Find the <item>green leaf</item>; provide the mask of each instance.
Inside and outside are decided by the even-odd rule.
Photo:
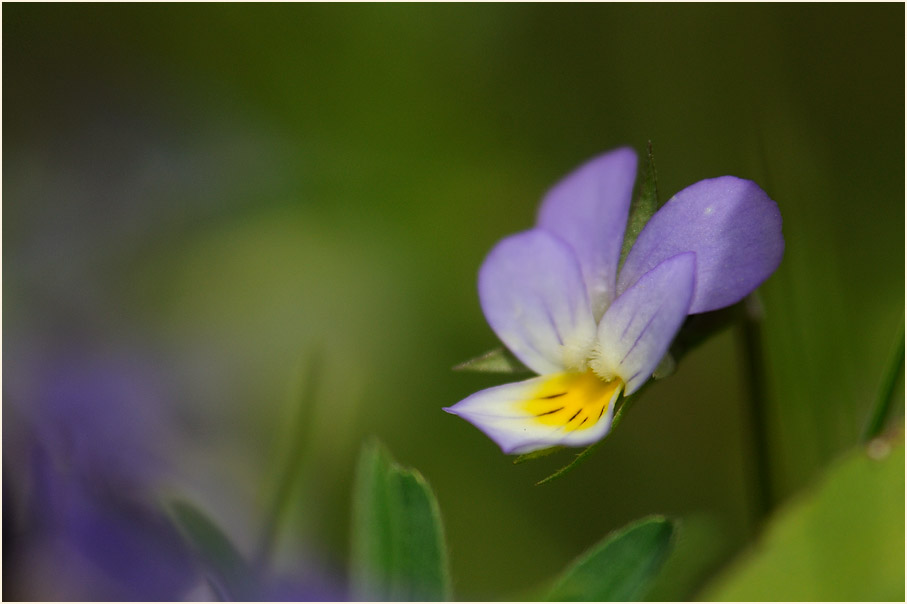
[[[509,351],[504,348],[497,348],[495,349],[457,365],[453,369],[457,371],[470,371],[494,373],[529,373],[532,371],[527,367]]]
[[[673,545],[674,524],[662,517],[652,516],[641,520],[607,537],[574,562],[556,582],[546,599],[550,601],[634,601],[643,598],[661,568]]]
[[[166,507],[175,525],[198,557],[214,590],[225,599],[242,601],[255,600],[258,583],[254,571],[217,525],[195,506],[183,500],[176,500],[169,503]]]
[[[436,601],[449,599],[450,583],[447,558],[439,509],[435,498],[429,486],[417,471],[404,468],[395,463],[380,444],[374,441],[364,446],[360,456],[354,489],[351,564],[351,584],[354,600]]]
[[[854,450],[829,468],[820,481],[781,508],[770,520],[760,540],[705,590],[704,598],[708,600],[737,601],[904,601],[905,534],[904,511],[905,465],[902,425],[895,438],[878,438],[867,447]]]
[[[647,145],[646,162],[639,191],[631,203],[627,225],[622,246],[619,267],[622,267],[626,257],[646,223],[659,208],[657,185],[657,176],[651,140]]]

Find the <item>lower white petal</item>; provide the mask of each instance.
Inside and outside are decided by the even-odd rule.
[[[445,410],[469,421],[497,443],[505,453],[525,453],[554,446],[580,447],[594,443],[604,437],[610,429],[615,403],[624,386],[620,380],[604,381],[590,371],[580,373],[567,372],[543,376],[516,383],[502,385],[481,391]]]

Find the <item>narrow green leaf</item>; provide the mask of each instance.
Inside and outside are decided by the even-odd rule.
[[[544,457],[561,451],[565,448],[561,446],[555,446],[519,455],[514,459],[513,464],[517,465],[528,461]]]
[[[662,517],[654,516],[643,519],[608,536],[579,558],[563,573],[547,596],[547,601],[635,601],[644,597],[652,582],[661,568],[673,545],[674,524]]]
[[[353,596],[357,600],[423,601],[448,600],[450,585],[447,557],[439,508],[430,488],[418,471],[404,468],[395,463],[381,445],[374,441],[363,446],[357,470],[353,507],[351,566],[350,572]]]
[[[504,348],[498,348],[452,367],[456,371],[471,371],[493,373],[528,373],[532,371],[526,366],[509,351]]]
[[[198,557],[208,576],[208,580],[212,587],[223,599],[245,601],[256,599],[257,579],[253,570],[229,539],[211,519],[194,505],[182,500],[176,500],[169,503],[166,507],[175,525]]]
[[[732,564],[695,599],[722,601],[904,601],[905,534],[904,511],[905,461],[902,424],[894,433],[877,438],[864,448],[853,450],[828,468],[821,479],[777,510],[770,519],[759,541]]]
[[[605,440],[603,439],[582,450],[570,463],[543,479],[537,482],[535,486],[540,486],[562,477],[571,471],[589,456]]]
[[[904,371],[905,349],[905,339],[904,328],[902,324],[895,349],[892,353],[887,367],[874,405],[872,414],[863,435],[863,441],[867,442],[880,434],[884,428],[886,420],[889,414],[899,375]]]
[[[313,353],[308,360],[301,392],[298,396],[298,403],[296,407],[296,417],[290,428],[288,452],[281,465],[274,491],[268,510],[256,560],[257,565],[260,569],[267,565],[280,533],[280,528],[284,524],[286,515],[293,501],[293,494],[301,479],[307,446],[311,440],[308,436],[315,407],[315,401],[320,382],[322,363],[322,356],[318,353]]]
[[[626,257],[646,223],[659,208],[657,185],[657,177],[651,140],[647,145],[646,163],[643,172],[640,189],[631,203],[627,225],[622,246],[619,266],[622,267]]]

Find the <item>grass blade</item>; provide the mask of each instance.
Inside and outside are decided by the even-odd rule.
[[[258,568],[264,568],[269,560],[291,501],[294,490],[300,480],[307,444],[311,440],[307,434],[315,406],[315,400],[318,390],[323,358],[315,353],[309,360],[301,393],[299,397],[295,420],[290,437],[290,447],[278,477],[274,494],[270,502],[257,558]]]
[[[874,405],[872,414],[863,435],[863,442],[867,442],[878,436],[884,428],[886,420],[889,414],[899,376],[903,372],[905,356],[905,339],[904,328],[902,324],[896,347],[891,356]]]

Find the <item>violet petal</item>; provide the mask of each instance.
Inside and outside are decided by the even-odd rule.
[[[615,300],[603,317],[598,330],[600,353],[594,368],[602,376],[616,375],[626,383],[625,395],[630,395],[646,382],[666,352],[688,313],[695,286],[696,254],[684,253],[665,260],[642,277]]]
[[[493,248],[480,269],[478,286],[481,305],[489,324],[504,344],[526,365],[539,374],[554,373],[565,369],[565,356],[574,353],[579,356],[594,343],[595,329],[578,263],[570,247],[546,231],[534,229],[504,239]]]
[[[557,235],[572,246],[580,263],[595,317],[599,318],[615,296],[618,264],[637,170],[637,156],[631,148],[620,148],[594,158],[575,170],[552,188],[545,197],[540,208],[537,225]]]
[[[654,215],[641,233],[628,255],[618,279],[618,294],[624,292],[643,275],[666,259],[684,252],[696,252],[696,288],[689,314],[701,313],[721,308],[739,301],[764,281],[779,265],[784,249],[779,208],[754,182],[729,176],[699,181],[679,192]]]

